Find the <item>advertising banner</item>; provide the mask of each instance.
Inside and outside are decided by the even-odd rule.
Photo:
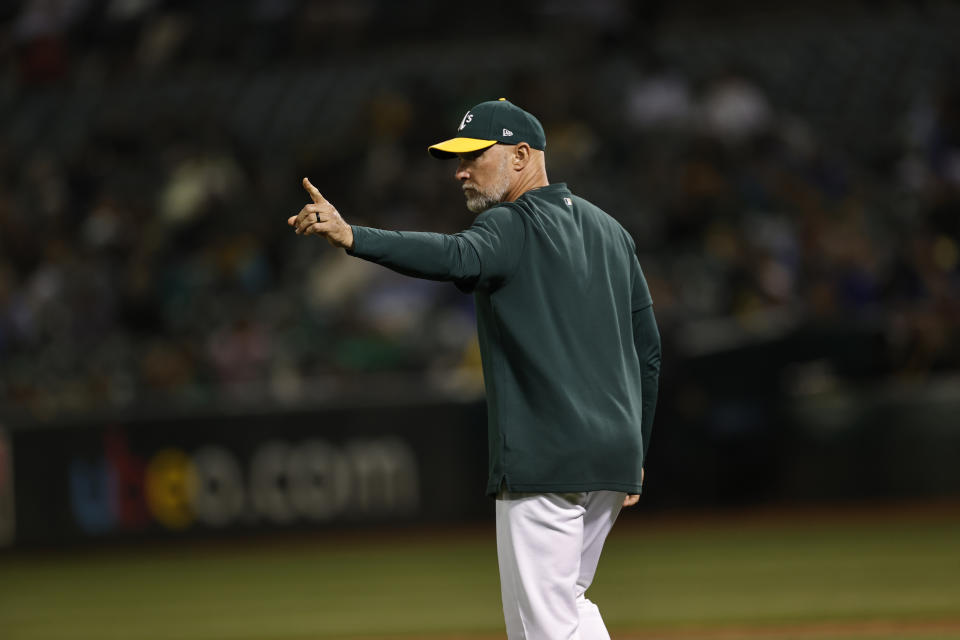
[[[0,428],[0,548],[11,545],[15,538],[15,498],[13,482],[13,452],[10,440],[1,425]]]
[[[169,536],[425,521],[461,520],[484,514],[489,507],[484,496],[487,448],[483,405],[446,405],[332,410],[316,413],[142,421],[113,421],[18,430],[14,433],[18,462],[16,470],[18,543],[47,543],[72,540]]]

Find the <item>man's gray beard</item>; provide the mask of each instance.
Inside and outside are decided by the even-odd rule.
[[[466,205],[469,211],[473,213],[480,213],[497,204],[503,201],[504,193],[494,193],[488,192],[486,193],[474,190],[471,195],[466,195]]]
[[[497,204],[503,201],[509,189],[509,175],[507,172],[508,161],[505,157],[499,170],[496,182],[486,191],[481,191],[475,187],[470,191],[464,191],[466,198],[466,205],[469,211],[473,213],[480,213]]]

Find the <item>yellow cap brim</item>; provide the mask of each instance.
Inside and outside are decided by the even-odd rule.
[[[488,148],[498,142],[495,140],[485,140],[472,138],[459,137],[447,140],[428,147],[429,153],[436,158],[446,159],[454,157],[458,154],[463,153],[468,153]]]

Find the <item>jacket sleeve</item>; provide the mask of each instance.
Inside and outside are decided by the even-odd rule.
[[[641,368],[642,434],[644,460],[646,460],[656,408],[661,364],[661,340],[653,310],[652,301],[646,281],[635,255],[632,270],[632,294],[631,298],[634,344]]]
[[[348,254],[379,264],[406,275],[427,279],[454,282],[464,293],[478,288],[492,290],[504,284],[516,269],[523,244],[523,227],[516,213],[507,207],[496,207],[480,214],[469,229],[456,234],[442,234],[425,232],[389,231],[353,225],[354,245]]]

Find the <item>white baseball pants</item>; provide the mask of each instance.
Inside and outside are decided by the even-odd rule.
[[[497,544],[503,605],[508,640],[610,640],[597,606],[584,596],[594,577],[604,542],[622,507],[626,493],[609,491],[595,491],[569,494],[542,494],[501,492],[496,501]]]

